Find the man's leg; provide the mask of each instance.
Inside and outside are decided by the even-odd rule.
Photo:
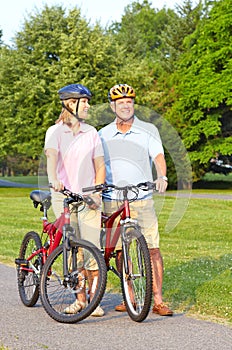
[[[151,248],[150,250],[149,248],[152,267],[153,281],[153,290],[154,300],[153,313],[159,314],[161,316],[171,316],[173,315],[173,311],[168,308],[165,304],[163,304],[162,297],[162,293],[163,271],[163,260],[159,248]]]
[[[156,305],[161,304],[162,302],[162,292],[163,272],[163,260],[159,248],[152,248],[150,249],[149,249],[151,261],[153,278],[153,287],[154,301]]]
[[[153,283],[153,287],[154,303],[153,312],[163,316],[169,316],[173,314],[173,313],[168,307],[163,304],[162,297],[163,270],[163,261],[159,247],[159,239],[158,222],[156,214],[154,208],[154,202],[151,198],[147,200],[133,202],[131,206],[137,215],[134,217],[137,217],[142,233],[143,233],[149,248],[151,263],[152,267]]]

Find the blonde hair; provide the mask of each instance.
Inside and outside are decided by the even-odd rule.
[[[72,115],[72,111],[70,107],[70,103],[74,103],[78,100],[74,99],[68,99],[61,102],[65,105],[65,108],[63,107],[60,114],[59,118],[55,121],[56,124],[62,122],[65,124],[70,125],[70,115]]]

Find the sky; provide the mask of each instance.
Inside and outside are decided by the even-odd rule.
[[[120,21],[122,15],[126,6],[133,2],[132,0],[59,0],[6,0],[1,2],[0,13],[0,28],[3,32],[2,41],[6,44],[10,45],[12,44],[11,40],[14,36],[16,32],[20,31],[24,22],[25,18],[28,18],[28,14],[32,14],[36,7],[39,10],[43,8],[45,4],[48,5],[61,5],[65,8],[69,9],[78,6],[81,10],[81,15],[95,23],[99,19],[103,25],[108,24],[113,21]],[[161,9],[165,6],[173,9],[177,3],[182,4],[182,0],[149,0],[153,8]]]

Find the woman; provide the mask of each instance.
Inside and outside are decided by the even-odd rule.
[[[62,105],[62,110],[60,116],[54,125],[47,130],[45,140],[45,152],[47,159],[47,166],[48,180],[52,187],[51,191],[52,195],[52,206],[57,219],[63,210],[63,203],[64,195],[58,191],[66,188],[76,193],[81,193],[82,188],[104,183],[105,179],[104,153],[102,148],[101,141],[95,128],[83,122],[87,117],[90,106],[89,101],[91,97],[91,92],[84,86],[80,84],[72,84],[62,88],[58,92]],[[99,194],[95,194],[93,197],[95,203],[90,206],[86,206],[82,211],[77,214],[74,210],[71,216],[71,225],[76,228],[77,235],[84,239],[89,241],[99,247],[99,237],[101,221],[101,198]],[[85,307],[85,295],[78,294],[78,299],[70,307],[66,308],[65,312],[70,313],[77,313],[81,308]],[[98,271],[89,270],[86,275],[91,279],[90,284],[94,285],[97,279]],[[104,312],[99,306],[92,315],[95,316],[103,316]]]

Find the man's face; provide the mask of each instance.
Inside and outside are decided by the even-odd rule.
[[[111,107],[115,114],[121,118],[119,119],[125,120],[125,121],[132,117],[134,114],[134,99],[132,98],[127,98],[128,97],[120,99],[119,99],[113,102],[111,102]]]

